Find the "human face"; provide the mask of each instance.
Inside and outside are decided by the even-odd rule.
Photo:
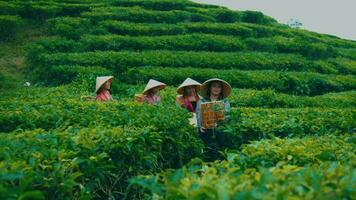
[[[159,88],[157,87],[153,88],[152,88],[150,93],[152,94],[150,95],[157,95],[159,91]]]
[[[110,86],[112,81],[110,80],[106,82],[105,81],[104,88],[106,90],[110,90]]]
[[[214,82],[211,84],[210,93],[211,91],[211,95],[215,96],[219,96],[221,94],[222,90],[222,84],[219,82]]]
[[[185,91],[188,96],[192,96],[196,94],[196,90],[195,86],[187,86],[185,89]]]

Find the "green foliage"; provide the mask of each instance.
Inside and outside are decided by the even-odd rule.
[[[155,36],[160,35],[174,35],[190,33],[204,33],[222,35],[231,35],[243,37],[266,37],[278,35],[287,36],[293,36],[293,34],[279,28],[262,25],[256,25],[252,26],[246,23],[229,23],[207,22],[196,22],[192,23],[186,22],[181,22],[176,24],[156,23],[149,23],[145,22],[139,23],[128,22],[124,21],[110,20],[104,19],[106,20],[101,21],[96,25],[93,24],[91,27],[87,27],[88,31],[99,29],[101,28],[110,33],[118,34],[123,35],[151,35]],[[73,29],[78,28],[84,27],[84,25],[78,24],[72,24],[64,22],[60,22],[62,18],[56,18],[52,20],[58,20],[58,23],[65,23],[69,26],[73,26]],[[72,17],[73,21],[77,21],[79,18]],[[61,32],[57,32],[57,34],[64,36]]]
[[[355,136],[349,135],[342,135],[338,136],[334,135],[326,135],[326,136],[285,139],[275,138],[271,140],[265,140],[255,141],[250,144],[244,144],[241,148],[241,154],[236,157],[236,161],[243,159],[247,167],[261,166],[266,167],[272,167],[276,165],[296,165],[301,166],[313,164],[321,165],[325,162],[329,161],[333,161],[345,164],[355,159],[355,150],[353,147],[355,140]]]
[[[190,7],[194,7],[211,8],[217,7],[217,6],[201,4],[199,4],[184,0],[149,0],[151,1],[143,0],[117,0],[110,2],[111,5],[124,7],[139,6],[147,9],[158,10],[166,11],[171,10],[185,10]]]
[[[0,15],[0,40],[6,40],[15,38],[20,27],[22,22],[21,23],[21,18],[17,16],[7,15]]]
[[[263,138],[276,136],[281,137],[290,137],[310,135],[320,135],[330,133],[355,133],[356,129],[354,109],[330,109],[310,108],[288,109],[272,109],[250,108],[241,108],[237,109],[234,109],[231,115],[231,121],[221,128],[221,131],[226,139],[225,148],[237,149],[241,144],[245,144],[252,140],[258,140]]]
[[[338,137],[330,136],[325,137],[282,140],[278,139],[267,141],[256,142],[246,146],[242,150],[243,154],[229,154],[226,161],[211,163],[202,163],[198,160],[192,161],[190,165],[177,170],[169,170],[154,176],[141,176],[130,180],[132,186],[141,186],[142,190],[148,192],[147,196],[156,199],[280,199],[290,198],[301,199],[352,199],[355,194],[354,188],[355,168],[355,151],[353,147],[355,140],[354,136],[347,135]],[[273,159],[272,166],[266,168],[266,163],[270,164]],[[257,161],[251,166],[251,161]],[[304,165],[306,160],[309,165]]]
[[[138,37],[111,35],[103,35],[99,36],[93,35],[83,35],[80,40],[76,42],[62,38],[58,38],[44,39],[36,43],[43,45],[47,52],[53,53],[54,52],[70,52],[95,51],[100,50],[104,51],[137,50],[175,50],[198,51],[239,51],[245,48],[243,43],[240,39],[231,37],[210,35],[211,34],[193,34],[189,35],[170,36],[148,37],[146,36]]]
[[[45,22],[46,19],[52,18],[58,16],[76,16],[85,11],[89,11],[91,7],[97,7],[102,5],[100,4],[95,4],[87,5],[89,4],[67,3],[39,1],[38,2],[34,1],[11,1],[9,2],[0,2],[0,14],[15,14],[25,18],[34,20],[38,22]]]
[[[244,22],[248,23],[263,24],[267,24],[267,18],[264,17],[263,13],[255,11],[245,11],[241,17],[241,20]]]
[[[68,38],[79,39],[82,34],[87,32],[91,24],[89,19],[81,18],[59,17],[61,18],[53,18],[48,20],[46,25],[48,30],[49,34],[57,34]]]
[[[229,99],[230,103],[232,107],[248,107],[271,108],[303,108],[307,107],[330,108],[352,108],[356,107],[356,91],[341,92],[333,93],[328,93],[323,95],[310,97],[308,96],[299,96],[279,93],[274,90],[270,89],[254,90],[256,89],[248,89],[234,88]],[[175,99],[177,94],[176,89],[177,88],[167,87],[162,95],[163,95],[164,99]],[[121,85],[118,87],[127,88],[126,90],[132,90],[139,91],[144,88],[144,85]],[[127,91],[122,91],[121,94],[127,93]],[[120,98],[125,98],[125,96],[120,96]],[[138,88],[134,87],[141,86]]]
[[[261,38],[263,39],[250,38],[246,40],[246,45],[250,50],[257,51],[279,52],[280,53],[293,53],[300,54],[306,57],[315,58],[331,58],[337,56],[337,50],[330,46],[328,46],[323,43],[312,43],[299,39],[279,37],[271,37],[269,38]]]
[[[177,112],[177,108],[175,106],[167,108],[159,107],[160,108],[132,103],[118,103],[102,104],[95,102],[82,102],[79,98],[69,99],[65,96],[61,96],[57,94],[55,101],[42,97],[27,103],[25,99],[11,104],[4,102],[1,103],[1,112],[3,117],[0,120],[1,127],[0,131],[7,132],[17,129],[31,129],[40,128],[48,130],[55,127],[78,125],[85,127],[93,125],[105,124],[111,126],[118,126],[127,125],[140,127],[145,125],[149,126],[153,122],[157,123],[157,127],[164,129],[166,128],[173,131],[177,128],[184,125],[188,120],[187,116],[181,112]],[[18,106],[16,110],[12,110],[16,104]],[[178,117],[176,121],[172,121],[172,119]],[[48,104],[51,100],[52,104]],[[164,113],[169,112],[168,115]],[[167,111],[169,109],[172,111]]]
[[[76,53],[63,53],[47,54],[37,55],[41,57],[40,62],[43,66],[60,65],[81,65],[88,66],[93,65],[105,67],[122,73],[122,67],[151,66],[180,67],[195,67],[221,69],[243,69],[256,70],[269,69],[278,70],[301,71],[328,73],[333,73],[336,71],[331,71],[318,63],[307,60],[301,56],[290,54],[279,54],[248,52],[229,53],[225,52],[200,52],[178,51],[172,51],[157,50],[153,51],[146,51],[140,52],[122,51],[118,52],[110,51],[103,51]]]
[[[111,71],[101,67],[93,67],[71,66],[54,66],[49,69],[48,73],[46,73],[47,77],[42,80],[47,81],[46,84],[49,85],[57,85],[66,84],[70,83],[75,80],[82,79],[88,80],[95,83],[96,77],[101,76],[106,76],[114,74]]]
[[[23,18],[30,23],[38,22],[40,27],[44,21],[49,35],[27,47],[26,76],[35,77],[30,87],[13,87],[12,70],[0,70],[1,93],[0,110],[0,199],[352,199],[355,195],[355,107],[356,99],[355,42],[328,35],[290,28],[259,12],[249,11],[233,11],[223,7],[199,4],[184,0],[64,0],[36,1],[15,0],[0,2],[0,27],[12,37]],[[169,86],[160,93],[162,101],[158,107],[133,102],[134,95],[141,92],[149,78],[154,78],[167,84],[178,86],[187,76],[202,82],[213,77],[219,77],[229,82],[234,88],[229,98],[232,108],[229,119],[221,123],[213,139],[203,144],[196,129],[188,124],[191,114],[175,105],[176,89]],[[88,96],[94,97],[95,77],[104,75],[115,75],[110,91],[116,101],[105,103],[92,101]],[[200,159],[222,158],[213,163],[202,163]],[[216,141],[216,155],[208,154]],[[69,85],[54,87],[37,87],[41,84],[52,85]],[[35,33],[29,40],[38,40]]]
[[[235,89],[233,94],[230,98],[230,103],[235,107],[255,107],[278,108],[299,108],[308,107],[343,108],[351,108],[356,107],[356,92],[354,91],[347,92],[329,93],[319,96],[310,97],[302,96],[297,96],[278,93],[270,89],[262,90],[253,90]]]
[[[128,8],[124,7],[106,7],[104,8],[96,8],[89,12],[85,12],[80,15],[83,17],[88,18],[94,22],[110,19],[124,21],[136,22],[161,23],[167,23],[188,22],[211,21],[211,22],[216,21],[212,17],[200,14],[193,13],[185,11],[178,10],[168,11],[158,11],[146,10],[139,7],[132,7]]]
[[[150,77],[164,82],[171,85],[179,85],[186,77],[190,77],[200,82],[203,82],[211,78],[218,77],[227,81],[234,87],[241,88],[253,88],[262,89],[271,88],[279,92],[300,95],[311,95],[311,96],[323,94],[330,92],[337,92],[351,90],[355,90],[356,83],[354,75],[328,75],[315,73],[297,72],[256,71],[244,71],[232,69],[222,71],[217,69],[195,68],[182,68],[160,67],[144,67],[138,68],[129,69],[124,77],[126,82],[131,83],[138,83],[146,82]]]
[[[69,199],[76,198],[123,198],[126,194],[127,179],[131,176],[156,172],[167,167],[174,167],[179,163],[199,154],[199,141],[193,136],[179,130],[175,133],[161,132],[149,127],[139,128],[107,128],[102,125],[95,128],[71,128],[64,130],[58,130],[46,131],[39,129],[33,131],[17,132],[0,136],[0,145],[7,148],[1,150],[0,175],[1,197],[6,198],[19,198],[33,193],[33,198]]]

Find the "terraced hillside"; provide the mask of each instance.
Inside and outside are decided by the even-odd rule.
[[[0,112],[0,199],[353,199],[356,194],[355,184],[356,174],[356,42],[285,26],[259,12],[247,11],[233,11],[223,7],[199,4],[184,0],[105,0],[101,1],[77,0],[27,1],[0,1],[0,69],[1,91]],[[231,120],[223,125],[220,131],[225,142],[219,157],[211,157],[195,128],[188,124],[189,113],[175,105],[176,88],[187,76],[201,82],[214,77],[222,78],[234,86],[230,100],[232,107]],[[162,105],[155,107],[133,102],[134,94],[139,93],[151,77],[170,85],[161,92]],[[95,77],[102,75],[115,75],[111,91],[117,101],[108,103],[88,102],[82,97],[94,95]],[[22,85],[24,80],[29,80],[32,84],[27,87]],[[29,45],[17,44],[24,39]]]

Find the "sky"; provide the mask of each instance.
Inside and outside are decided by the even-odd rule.
[[[204,3],[218,5],[227,7],[233,10],[247,10],[260,11],[267,15],[272,17],[280,23],[286,24],[291,19],[296,19],[303,24],[301,28],[320,33],[335,35],[341,38],[348,39],[356,41],[356,0],[190,0],[199,3]]]

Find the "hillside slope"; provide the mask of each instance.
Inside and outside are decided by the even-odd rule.
[[[0,199],[353,199],[355,195],[356,150],[355,146],[356,118],[356,42],[288,27],[259,12],[233,11],[223,7],[199,4],[184,0],[67,0],[35,1],[13,0],[0,2],[0,82]],[[220,136],[224,138],[224,146],[213,149],[222,155],[209,155],[211,146],[203,143],[195,128],[189,125],[189,113],[175,105],[176,88],[187,76],[201,82],[213,77],[223,78],[233,86],[232,94],[229,98],[232,106],[231,119],[220,128]],[[142,91],[150,77],[164,82],[169,86],[161,92],[162,104],[156,107],[133,102],[134,95]],[[88,96],[94,96],[95,78],[101,75],[115,75],[110,91],[118,102],[100,103],[86,100]],[[30,86],[22,85],[29,80]]]

